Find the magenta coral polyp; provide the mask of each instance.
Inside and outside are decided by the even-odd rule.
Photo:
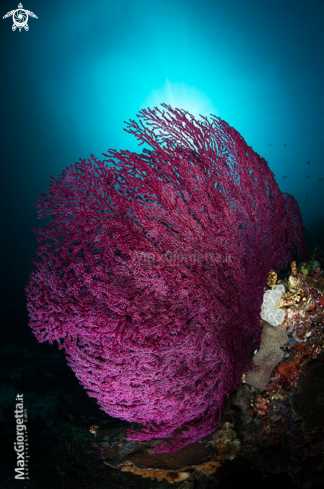
[[[195,119],[190,114],[163,104],[164,109],[142,110],[138,115],[140,122],[130,121],[126,130],[148,146],[142,153],[110,150],[105,161],[82,160],[62,172],[58,179],[52,178],[48,191],[36,203],[39,217],[51,216],[51,221],[45,230],[36,230],[39,246],[37,264],[26,289],[30,326],[39,341],[56,341],[65,350],[68,362],[80,382],[105,412],[112,416],[143,424],[141,431],[128,433],[128,439],[143,440],[167,438],[167,444],[159,447],[159,451],[174,451],[213,432],[219,421],[223,403],[240,381],[260,340],[260,311],[264,287],[269,269],[278,269],[291,259],[294,244],[304,256],[301,215],[293,197],[281,193],[265,160],[248,147],[240,134],[218,117]]]

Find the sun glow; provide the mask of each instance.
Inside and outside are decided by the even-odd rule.
[[[144,102],[141,108],[152,108],[158,106],[162,103],[170,105],[174,108],[182,109],[187,111],[197,118],[201,115],[208,116],[211,114],[218,115],[218,111],[213,105],[211,100],[201,91],[194,86],[189,86],[184,83],[172,83],[167,79],[163,87],[152,90],[152,91]]]

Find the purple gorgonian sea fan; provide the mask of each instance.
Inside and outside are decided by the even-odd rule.
[[[35,269],[26,288],[30,325],[39,342],[58,342],[59,348],[64,348],[68,362],[81,384],[105,412],[114,417],[142,424],[137,432],[134,427],[128,431],[126,438],[139,441],[160,440],[154,451],[172,452],[213,432],[219,422],[224,401],[240,382],[260,341],[260,309],[268,271],[284,266],[295,251],[305,257],[302,230],[302,220],[296,201],[290,195],[281,193],[267,162],[252,150],[238,132],[218,117],[196,119],[187,112],[162,104],[162,108],[142,110],[138,113],[139,122],[131,120],[125,130],[149,147],[140,153],[110,150],[105,161],[98,161],[94,156],[69,167],[55,180],[53,176],[47,192],[36,203],[39,219],[50,215],[51,221],[45,229],[36,231],[39,246]]]

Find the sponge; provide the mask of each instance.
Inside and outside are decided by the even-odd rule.
[[[280,300],[282,295],[285,291],[285,287],[282,285],[275,285],[272,289],[265,292],[263,296],[263,301],[261,309],[261,318],[263,319],[273,326],[277,326],[281,324],[285,317],[285,312],[281,309],[277,309],[276,307]]]

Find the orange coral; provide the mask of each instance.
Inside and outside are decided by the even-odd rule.
[[[298,370],[294,361],[290,361],[292,362],[283,362],[278,366],[277,371],[279,373],[285,377],[286,379],[290,381],[293,375],[297,376],[298,374]]]
[[[213,474],[221,465],[221,461],[214,459],[207,463],[189,469],[184,471],[171,471],[155,469],[140,469],[136,467],[130,465],[126,465],[121,468],[121,471],[126,472],[131,472],[144,478],[150,478],[153,480],[158,480],[159,482],[165,479],[171,484],[183,481],[187,479],[196,472],[202,471],[208,474]]]

